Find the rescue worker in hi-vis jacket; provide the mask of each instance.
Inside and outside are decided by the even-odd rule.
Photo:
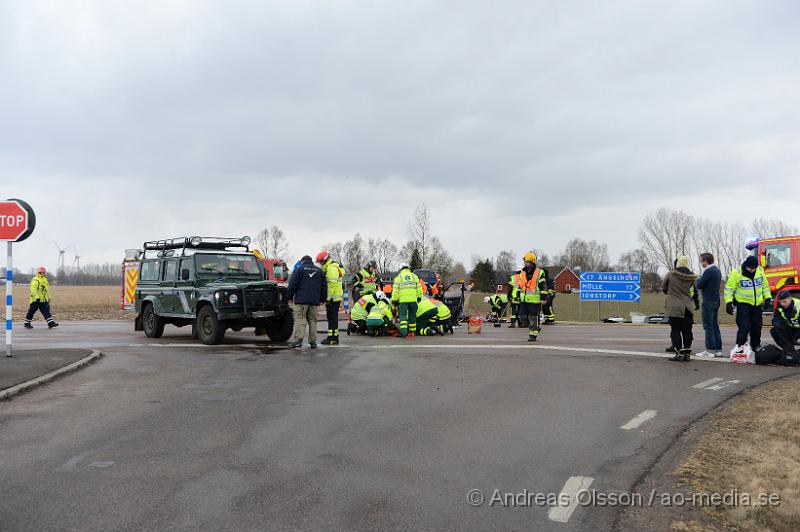
[[[339,262],[333,260],[328,252],[324,250],[316,256],[316,261],[320,266],[327,282],[327,296],[325,304],[328,327],[328,334],[326,339],[320,343],[327,345],[339,345],[339,318],[338,313],[344,294],[343,290],[344,268]]]
[[[511,311],[509,328],[515,328],[518,319],[519,305],[519,289],[516,283],[517,283],[518,276],[521,270],[517,270],[516,272],[512,273],[509,279],[507,294],[507,298],[509,302]]]
[[[37,271],[37,275],[31,280],[30,287],[30,305],[24,321],[24,328],[29,329],[33,328],[31,322],[37,310],[41,312],[47,323],[49,329],[59,326],[53,318],[50,309],[50,300],[49,283],[46,276],[46,267],[40,266]]]
[[[529,327],[528,342],[536,341],[541,330],[539,323],[539,315],[541,308],[542,295],[547,293],[547,283],[543,269],[538,267],[536,263],[537,257],[533,251],[529,251],[523,258],[524,262],[524,267],[517,276],[516,284],[519,290],[520,298],[520,303],[518,319],[520,327]]]
[[[751,349],[755,351],[761,344],[761,331],[763,323],[762,305],[771,303],[771,294],[767,277],[754,256],[748,256],[739,268],[732,270],[725,285],[724,298],[726,305],[726,312],[732,316],[736,310],[736,324],[738,329],[736,340],[736,351],[741,351],[749,338]]]

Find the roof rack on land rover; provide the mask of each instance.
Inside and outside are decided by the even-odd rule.
[[[251,239],[247,236],[236,238],[210,237],[193,236],[189,237],[179,237],[175,238],[144,242],[143,247],[143,251],[154,250],[162,251],[180,249],[209,249],[224,250],[230,248],[243,248],[248,251]]]

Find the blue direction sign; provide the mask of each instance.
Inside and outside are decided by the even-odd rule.
[[[640,288],[640,274],[636,272],[583,272],[580,276],[580,301],[618,301],[639,302],[641,297]]]

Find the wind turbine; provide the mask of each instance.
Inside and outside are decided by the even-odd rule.
[[[76,278],[80,279],[80,262],[81,256],[77,254],[77,250],[75,250],[76,252],[74,256],[73,266],[75,273]]]
[[[63,271],[65,267],[65,253],[72,245],[61,248],[59,244],[55,240],[54,243],[57,248],[59,252],[58,263],[58,271]]]

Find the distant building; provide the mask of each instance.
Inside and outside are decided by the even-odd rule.
[[[568,267],[563,267],[555,276],[555,289],[557,293],[568,293],[574,290],[579,290],[580,286],[580,278],[575,272]],[[551,271],[547,272],[552,275]]]

